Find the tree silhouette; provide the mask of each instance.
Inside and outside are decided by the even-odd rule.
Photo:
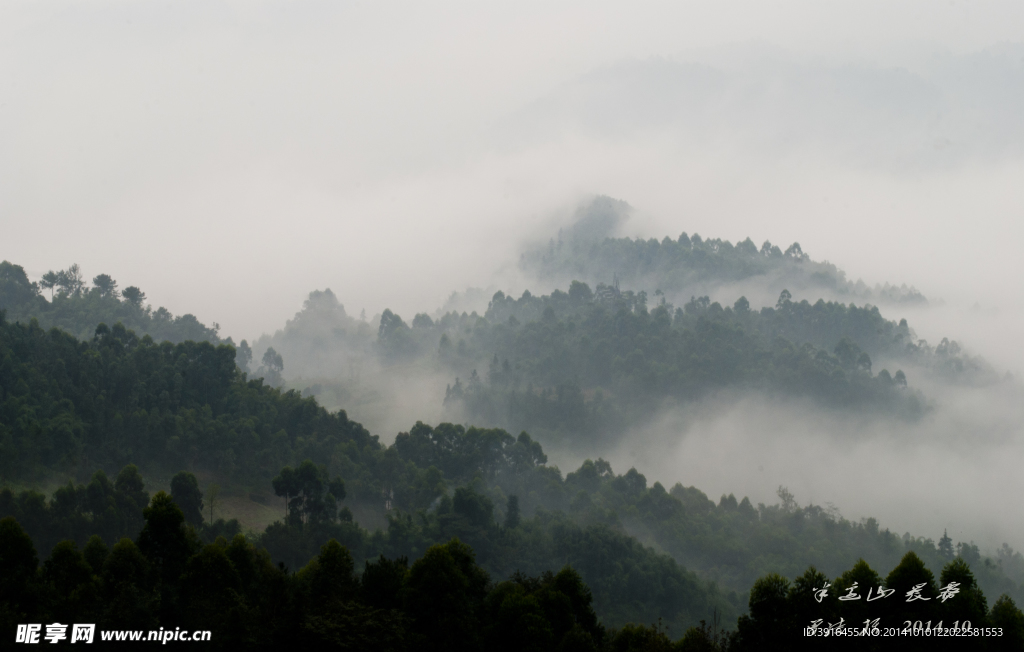
[[[119,297],[119,293],[117,289],[117,283],[112,277],[107,274],[100,274],[93,278],[93,284],[98,291],[101,297],[110,297],[117,298]]]
[[[198,528],[203,522],[202,510],[204,506],[203,499],[203,494],[200,490],[198,482],[194,474],[183,471],[175,475],[171,481],[171,497],[182,511],[186,522]],[[211,521],[212,519],[212,506],[211,508]]]
[[[121,293],[121,295],[127,303],[137,308],[141,308],[146,298],[146,294],[136,286],[128,286]]]

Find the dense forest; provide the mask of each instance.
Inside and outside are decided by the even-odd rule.
[[[919,305],[927,303],[927,299],[912,287],[887,285],[870,288],[861,281],[850,282],[844,272],[831,263],[813,261],[796,242],[783,249],[767,240],[759,246],[749,238],[735,244],[718,238],[703,239],[697,234],[646,240],[617,236],[633,209],[625,202],[602,195],[578,208],[571,224],[546,243],[525,248],[519,261],[521,269],[539,281],[564,285],[576,278],[594,285],[620,283],[637,291],[660,292],[681,297],[715,293],[719,290],[750,287],[776,294],[783,289],[841,300],[896,305]]]
[[[349,549],[331,537],[296,573],[240,533],[204,544],[191,516],[198,505],[190,474],[181,473],[174,494],[158,492],[141,512],[134,539],[124,535],[113,544],[96,534],[80,546],[73,538],[59,541],[41,565],[32,539],[15,517],[0,518],[0,625],[12,631],[25,623],[98,623],[100,642],[111,640],[112,630],[161,642],[209,634],[205,647],[227,649],[304,645],[359,650],[675,650],[788,650],[814,635],[851,636],[856,649],[955,649],[968,642],[974,650],[1018,650],[1024,648],[1024,615],[1009,596],[1002,595],[990,607],[967,562],[960,556],[943,565],[938,581],[915,552],[908,550],[884,579],[862,559],[834,579],[811,566],[792,582],[774,572],[757,579],[749,595],[748,613],[740,616],[733,632],[720,626],[719,612],[673,636],[661,619],[649,626],[628,623],[610,628],[600,619],[600,600],[575,567],[580,559],[570,557],[560,571],[532,575],[517,570],[504,579],[493,578],[478,562],[473,547],[455,538],[426,548],[417,558],[379,556],[358,566]],[[628,604],[635,595],[656,593],[679,578],[656,574],[640,578],[629,567],[626,593],[615,593],[614,605]],[[324,507],[297,495],[288,516],[291,527],[325,520]],[[119,475],[117,492],[132,493],[137,475],[130,467]],[[629,553],[605,545],[606,563],[619,566]],[[288,483],[302,477],[302,470],[287,470],[275,484],[288,494]],[[519,527],[513,512],[501,530],[514,533]],[[121,509],[138,518],[138,504]],[[582,547],[604,542],[590,538]]]
[[[249,543],[292,570],[302,567],[331,539],[339,542],[357,564],[385,557],[416,559],[454,538],[472,547],[478,566],[498,580],[520,573],[535,577],[570,565],[590,588],[596,612],[609,627],[661,621],[674,638],[717,617],[732,622],[743,611],[749,586],[770,571],[795,576],[810,563],[834,577],[861,558],[876,567],[893,567],[910,550],[937,572],[955,557],[969,563],[982,591],[1020,601],[1024,558],[1007,546],[994,558],[983,558],[974,544],[895,535],[870,519],[854,524],[814,504],[802,507],[783,489],[778,505],[758,505],[726,495],[716,504],[694,487],[651,485],[635,468],[617,475],[604,460],[588,461],[568,475],[549,465],[541,445],[524,432],[516,438],[504,430],[418,423],[387,447],[342,411],[328,412],[315,399],[249,379],[236,365],[237,349],[207,342],[160,343],[118,325],[99,327],[85,343],[61,330],[0,320],[0,439],[5,483],[32,483],[59,476],[72,479],[49,499],[29,489],[0,493],[0,515],[17,518],[44,555],[68,539],[85,550],[94,534],[109,547],[140,536],[149,499],[142,477],[167,478],[199,540],[240,534],[240,524],[204,518],[203,494],[191,472],[205,471],[256,495],[272,492],[283,499],[282,520],[249,537]],[[383,523],[371,530],[359,524]]]
[[[182,342],[187,340],[219,342],[217,324],[207,327],[191,314],[174,316],[165,308],[152,309],[146,302],[146,294],[135,285],[119,289],[117,282],[107,274],[100,274],[93,278],[91,287],[87,286],[83,273],[76,263],[64,270],[47,272],[39,282],[30,281],[23,268],[3,260],[0,264],[0,310],[6,310],[9,319],[27,321],[34,316],[45,329],[55,325],[82,339],[90,339],[98,323],[112,324],[119,323],[141,335],[149,335],[158,341]]]
[[[843,636],[851,650],[957,650],[966,648],[980,650],[1018,650],[1024,648],[1024,614],[1007,595],[1000,596],[989,609],[984,592],[979,588],[969,565],[960,557],[946,563],[937,577],[913,551],[908,551],[884,578],[862,559],[833,580],[812,566],[791,582],[780,574],[771,573],[757,580],[751,591],[748,614],[741,616],[729,649],[789,650],[794,648],[794,632],[806,628],[805,636]]]
[[[449,355],[455,367],[461,356],[470,360],[491,353],[486,377],[470,372],[467,383],[457,381],[445,396],[448,403],[462,403],[468,422],[500,424],[513,429],[554,431],[577,442],[585,437],[624,431],[630,424],[669,401],[677,404],[695,400],[722,389],[754,390],[771,394],[810,397],[828,407],[851,408],[866,406],[914,419],[926,408],[922,396],[910,389],[903,370],[872,372],[872,358],[850,339],[841,339],[831,351],[806,343],[799,346],[777,334],[765,336],[765,325],[784,321],[795,309],[784,295],[776,308],[753,313],[742,298],[729,308],[697,299],[673,312],[670,306],[660,305],[649,312],[638,305],[637,297],[611,289],[595,300],[587,285],[577,282],[569,291],[537,299],[527,294],[516,301],[497,293],[485,317],[451,347],[448,334],[441,335],[442,357]],[[516,313],[538,308],[544,305],[539,320],[518,320]],[[565,306],[562,319],[551,304]],[[385,333],[384,343],[395,336]]]
[[[997,383],[996,373],[982,360],[965,355],[957,343],[944,340],[934,347],[916,337],[904,318],[898,323],[884,319],[876,307],[795,300],[784,290],[775,306],[753,311],[744,296],[727,308],[702,296],[676,308],[663,300],[649,311],[645,295],[602,285],[593,293],[587,285],[574,280],[568,291],[537,297],[527,292],[517,299],[496,292],[484,316],[476,319],[450,314],[435,322],[418,317],[410,330],[397,316],[384,315],[379,343],[392,357],[412,348],[419,330],[434,332],[420,340],[439,339],[439,358],[463,375],[448,390],[445,404],[465,410],[452,414],[470,422],[500,425],[514,430],[527,429],[546,438],[579,440],[606,432],[619,432],[656,408],[693,401],[720,389],[753,390],[770,395],[808,397],[826,407],[844,409],[864,407],[912,420],[927,410],[927,398],[908,388],[907,372],[877,369],[872,358],[887,360],[956,384]]]
[[[574,446],[586,455],[595,441],[613,439],[660,407],[686,405],[721,390],[750,391],[781,397],[810,398],[823,407],[852,411],[865,407],[903,419],[916,419],[929,409],[929,399],[912,386],[915,372],[955,384],[982,385],[1001,380],[988,364],[965,353],[956,342],[945,340],[934,346],[917,337],[906,321],[886,320],[877,307],[819,301],[813,304],[782,293],[774,306],[754,310],[743,296],[725,307],[702,296],[676,308],[662,298],[651,308],[644,294],[602,285],[595,290],[577,280],[566,290],[540,296],[525,291],[518,299],[497,291],[483,315],[450,312],[435,318],[421,313],[408,321],[386,309],[376,328],[349,316],[330,290],[311,293],[302,310],[280,332],[258,339],[248,355],[265,358],[257,374],[269,378],[267,355],[278,355],[290,371],[284,382],[333,406],[356,406],[366,400],[402,399],[380,376],[389,372],[415,379],[419,375],[424,386],[444,377],[435,401],[445,400],[445,418],[517,431],[527,430],[545,441]]]
[[[590,591],[571,567],[534,577],[518,574],[495,584],[475,562],[472,548],[456,540],[432,547],[410,565],[406,558],[367,560],[359,576],[350,552],[333,539],[324,544],[317,555],[295,573],[273,563],[265,551],[254,546],[241,535],[203,545],[170,495],[159,491],[144,512],[145,523],[135,539],[123,537],[112,546],[96,535],[81,549],[72,541],[61,541],[40,566],[31,540],[13,517],[0,520],[0,564],[4,579],[0,585],[0,619],[5,630],[14,631],[19,622],[96,622],[101,633],[94,642],[101,642],[104,629],[139,630],[143,637],[165,625],[171,635],[206,631],[211,634],[206,646],[218,649],[304,647],[363,650],[544,649],[598,650],[623,635],[609,635],[594,613]]]

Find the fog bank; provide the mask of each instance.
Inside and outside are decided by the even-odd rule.
[[[646,475],[649,483],[659,480],[667,487],[677,482],[698,487],[716,502],[722,493],[749,497],[753,503],[777,503],[776,488],[786,485],[800,504],[834,505],[848,520],[875,517],[883,528],[938,540],[945,529],[955,541],[973,540],[984,549],[992,550],[1006,542],[1016,549],[1024,542],[1024,525],[1016,515],[1016,498],[1024,489],[1024,479],[1017,471],[1024,452],[1024,416],[1019,383],[990,388],[943,392],[933,412],[918,423],[895,422],[866,415],[835,414],[798,401],[772,401],[760,396],[721,395],[693,407],[656,415],[651,422],[631,433],[624,444],[607,457],[619,473],[634,465]]]

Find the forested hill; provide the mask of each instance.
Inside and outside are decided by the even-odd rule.
[[[849,339],[842,339],[830,349],[792,342],[781,337],[766,337],[761,328],[778,321],[773,313],[751,313],[741,300],[732,308],[696,303],[672,314],[666,305],[650,311],[621,308],[628,298],[609,296],[609,301],[589,301],[587,286],[577,286],[579,300],[587,306],[560,319],[549,306],[539,321],[518,324],[513,313],[507,320],[479,323],[464,341],[468,352],[441,340],[442,355],[492,354],[485,377],[471,373],[467,381],[454,383],[445,400],[464,405],[470,422],[498,424],[515,429],[556,429],[577,438],[626,428],[644,414],[670,403],[676,406],[722,389],[751,390],[785,396],[810,397],[826,407],[845,409],[865,406],[905,418],[917,418],[925,408],[922,397],[910,387],[904,371],[873,370],[870,356]],[[516,302],[497,295],[491,309],[495,317]],[[782,303],[780,313],[790,309]]]
[[[593,285],[601,283],[612,285],[616,279],[622,286],[651,293],[660,290],[671,296],[714,294],[715,288],[739,284],[756,286],[764,296],[777,295],[784,287],[797,294],[877,304],[922,304],[928,301],[912,287],[887,285],[870,288],[860,281],[852,282],[833,263],[812,261],[797,242],[784,249],[766,240],[759,246],[749,238],[737,243],[715,238],[703,239],[697,234],[646,240],[615,236],[632,210],[626,202],[601,195],[578,209],[573,224],[546,243],[529,248],[521,254],[520,268],[543,281],[564,285],[575,278]]]
[[[593,290],[584,283],[573,281],[566,291],[556,290],[549,295],[535,296],[527,292],[517,299],[498,291],[492,298],[484,317],[491,324],[525,324],[574,320],[585,329],[594,329],[593,321],[603,315],[620,319],[628,315],[678,331],[696,331],[714,324],[740,331],[762,347],[779,346],[784,339],[796,347],[812,346],[835,356],[844,367],[872,368],[872,358],[923,368],[958,383],[981,383],[999,380],[985,360],[967,355],[956,342],[945,339],[934,346],[919,338],[905,319],[886,319],[877,306],[848,304],[818,299],[812,303],[783,289],[773,305],[755,309],[743,295],[724,307],[707,296],[692,297],[678,308],[661,296],[653,296],[602,284]],[[633,334],[621,325],[614,332],[586,333],[594,338]]]
[[[902,368],[877,369],[873,356],[960,379],[987,374],[987,368],[944,343],[935,349],[916,339],[905,320],[898,324],[884,319],[876,308],[820,302],[796,302],[784,291],[775,307],[753,310],[743,296],[726,308],[704,296],[677,308],[663,300],[650,310],[645,295],[602,285],[595,292],[577,280],[566,291],[538,297],[527,292],[517,299],[496,292],[484,317],[450,314],[436,321],[419,314],[410,325],[387,310],[380,323],[378,346],[383,360],[400,363],[426,357],[435,359],[454,376],[445,401],[465,421],[559,436],[582,447],[600,435],[622,433],[641,416],[668,404],[684,404],[720,390],[755,391],[779,396],[808,397],[827,407],[845,409],[865,407],[902,418],[917,418],[927,406]]]
[[[862,557],[877,567],[892,567],[910,549],[937,571],[955,550],[971,562],[986,593],[1019,596],[1024,570],[1021,555],[1006,547],[998,560],[984,563],[976,545],[895,535],[870,520],[854,524],[814,505],[801,507],[784,490],[777,505],[756,505],[729,495],[715,503],[695,487],[653,485],[636,469],[616,473],[605,461],[588,461],[568,475],[549,465],[542,446],[524,432],[516,438],[504,430],[417,424],[387,448],[343,412],[328,413],[312,399],[246,379],[234,364],[235,352],[228,344],[154,342],[118,326],[100,328],[89,342],[81,342],[62,331],[0,320],[0,452],[4,484],[71,480],[49,500],[31,491],[0,493],[0,510],[23,523],[43,555],[64,537],[84,544],[92,533],[107,536],[111,545],[142,525],[138,511],[148,500],[141,477],[166,479],[183,470],[214,478],[236,495],[261,497],[274,492],[289,504],[288,517],[259,535],[259,544],[293,569],[305,564],[330,537],[344,544],[358,561],[379,556],[419,558],[429,547],[455,537],[474,546],[480,564],[498,579],[518,570],[534,574],[572,564],[595,593],[595,608],[606,623],[651,622],[662,616],[677,634],[713,612],[735,615],[754,579],[771,570],[793,576],[811,564],[834,576]],[[223,521],[203,526],[210,537],[239,531]],[[359,524],[380,524],[380,531],[369,531]],[[114,483],[97,470],[118,475]],[[645,532],[639,541],[628,532]],[[202,523],[201,511],[189,511]]]
[[[110,328],[101,324],[90,341],[80,341],[58,327],[45,331],[35,321],[25,324],[8,322],[0,313],[0,480],[33,479],[57,470],[70,475],[89,474],[98,467],[113,470],[131,462],[153,471],[203,467],[237,481],[266,481],[283,466],[305,456],[323,460],[336,445],[349,445],[351,455],[361,448],[379,449],[376,439],[342,413],[329,414],[312,399],[302,399],[296,392],[281,393],[257,381],[246,381],[235,364],[235,348],[206,342],[158,343],[147,335],[140,337],[119,323]]]
[[[918,337],[905,319],[887,319],[877,307],[820,300],[811,303],[783,290],[771,306],[756,309],[741,295],[725,307],[703,295],[675,307],[665,296],[573,281],[566,289],[539,296],[526,291],[518,298],[496,292],[483,315],[452,312],[433,318],[422,312],[409,321],[386,309],[375,328],[349,316],[330,290],[312,292],[301,311],[281,330],[254,343],[254,355],[281,355],[295,386],[339,405],[352,405],[355,398],[373,391],[388,396],[388,383],[356,382],[360,368],[401,370],[404,374],[448,377],[447,419],[532,432],[549,442],[554,437],[589,455],[597,438],[618,436],[660,407],[686,404],[719,391],[764,393],[780,397],[809,398],[824,407],[844,410],[870,407],[874,412],[913,420],[928,410],[928,397],[915,390],[915,377],[927,375],[958,386],[999,382],[999,376],[984,360],[967,355],[955,341],[944,340],[933,346]]]
[[[44,553],[65,537],[84,545],[91,534],[104,535],[112,546],[120,537],[136,537],[142,521],[139,511],[148,500],[134,465],[121,470],[112,484],[105,476],[126,463],[136,464],[149,477],[166,478],[183,468],[205,473],[244,495],[276,493],[288,499],[291,517],[266,529],[259,542],[293,569],[305,564],[330,537],[343,542],[360,561],[384,553],[418,558],[429,546],[457,536],[474,544],[484,567],[504,578],[517,569],[533,572],[562,568],[568,553],[585,571],[608,623],[646,622],[662,615],[675,626],[690,625],[714,611],[734,615],[739,604],[735,592],[732,602],[670,558],[639,545],[613,520],[577,522],[561,513],[546,514],[542,506],[567,507],[570,488],[557,469],[545,466],[544,450],[525,433],[516,438],[503,431],[444,426],[436,431],[420,427],[388,449],[342,412],[328,413],[312,399],[247,380],[235,365],[234,348],[194,342],[157,344],[148,337],[139,338],[119,325],[99,328],[91,342],[81,342],[59,329],[44,331],[36,324],[12,324],[0,318],[0,435],[3,484],[73,478],[49,503],[36,492],[0,492],[0,516],[15,516]],[[502,487],[523,496],[521,525],[504,494]],[[370,534],[352,519],[388,524],[385,532]],[[348,501],[345,509],[322,495],[326,486]],[[231,534],[233,528],[221,521],[206,532]],[[603,563],[601,555],[616,557],[618,565]],[[504,514],[494,512],[494,499],[500,499]]]
[[[88,287],[79,266],[75,264],[64,270],[48,272],[39,283],[30,281],[22,267],[4,260],[0,264],[0,310],[6,310],[8,320],[26,322],[35,317],[44,328],[55,326],[63,329],[81,339],[90,339],[97,325],[121,323],[141,335],[148,335],[157,341],[183,342],[187,340],[219,342],[217,323],[208,328],[192,314],[174,316],[164,307],[154,309],[146,303],[146,294],[135,285],[119,289],[117,281],[105,273],[93,277],[92,286]]]

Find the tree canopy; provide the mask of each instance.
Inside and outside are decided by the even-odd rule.
[[[165,308],[153,308],[145,304],[146,294],[137,287],[130,286],[118,291],[118,282],[106,273],[94,276],[91,288],[87,287],[79,266],[75,264],[65,270],[47,272],[39,282],[31,282],[21,266],[3,260],[0,264],[0,310],[6,311],[8,320],[26,323],[35,317],[44,328],[55,326],[63,329],[81,339],[90,339],[98,323],[112,324],[121,323],[141,335],[148,335],[157,341],[182,342],[186,340],[220,342],[217,323],[207,327],[191,314],[174,316]],[[50,290],[51,300],[47,301],[41,290]]]

